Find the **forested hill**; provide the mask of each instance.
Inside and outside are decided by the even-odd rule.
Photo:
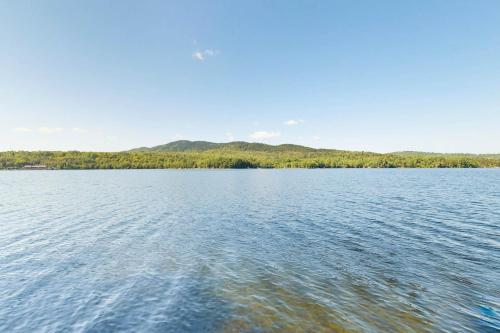
[[[500,159],[500,154],[482,154],[460,153],[442,153],[430,152],[408,151],[400,151],[396,152],[392,152],[391,154],[395,155],[406,156],[410,156],[433,157],[440,157],[438,156],[447,157],[458,157],[479,158],[483,158]]]
[[[284,152],[307,153],[318,153],[325,154],[325,153],[362,154],[393,155],[411,157],[444,157],[487,158],[500,159],[500,154],[481,154],[459,153],[441,153],[431,152],[409,151],[399,151],[386,154],[381,154],[366,152],[360,152],[340,150],[335,149],[313,148],[299,145],[289,144],[272,145],[260,143],[256,143],[241,141],[237,141],[225,143],[217,143],[205,141],[200,141],[178,140],[166,144],[149,147],[142,147],[129,150],[129,152],[194,152],[217,151],[231,151],[254,152]]]
[[[289,144],[273,145],[258,143],[253,143],[241,141],[237,141],[225,143],[216,143],[204,141],[196,141],[180,140],[161,145],[155,146],[150,148],[146,147],[143,147],[130,150],[132,152],[172,152],[203,151],[214,150],[237,151],[250,151],[273,152],[283,152],[287,151],[292,152],[303,152],[326,151],[335,151],[333,150],[316,149],[297,145]]]
[[[316,149],[302,146],[286,144],[276,146],[259,143],[238,142],[222,143],[214,143],[203,141],[176,141],[171,143],[150,148],[141,148],[123,152],[112,152],[44,151],[32,152],[20,151],[0,152],[0,169],[144,169],[167,168],[453,168],[500,167],[500,155],[442,154],[414,152],[400,152],[385,154],[366,152],[358,152],[327,149]]]

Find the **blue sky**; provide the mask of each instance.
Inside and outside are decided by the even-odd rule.
[[[406,150],[489,153],[500,153],[500,0],[370,1],[46,1],[0,1],[0,150],[82,150],[113,151],[160,144],[179,139],[218,141],[244,140],[271,143],[294,143],[317,147],[384,152]]]

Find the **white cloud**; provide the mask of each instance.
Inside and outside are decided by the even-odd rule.
[[[43,134],[53,134],[62,132],[65,129],[58,127],[53,128],[45,127],[40,127],[37,131]]]
[[[313,140],[316,141],[320,140],[320,137],[316,135],[317,136],[313,136]]]
[[[303,123],[303,120],[296,120],[292,119],[287,121],[286,120],[285,125],[290,126],[295,126],[301,124],[299,123]]]
[[[194,59],[199,61],[203,61],[207,58],[216,56],[219,52],[216,50],[208,49],[204,49],[206,50],[198,50],[192,53],[193,60]]]
[[[186,138],[185,135],[178,133],[177,133],[169,140],[173,141],[184,140]]]
[[[214,56],[216,55],[216,51],[208,49],[204,51],[205,55],[208,56]]]
[[[232,141],[236,140],[235,139],[234,136],[232,132],[227,132],[225,133],[227,140]]]
[[[202,52],[198,51],[197,51],[193,53],[192,56],[194,59],[202,61],[204,60],[204,56]]]
[[[280,136],[281,134],[280,132],[264,131],[257,131],[251,134],[250,133],[250,138],[254,139],[263,140],[275,138]]]
[[[75,127],[71,129],[73,130],[72,131],[76,133],[83,134],[88,132],[87,130],[82,128],[76,127]]]
[[[22,127],[18,127],[13,129],[14,132],[23,133],[27,133],[32,132],[32,129],[30,128]]]

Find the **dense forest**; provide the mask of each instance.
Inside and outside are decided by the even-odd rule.
[[[236,142],[221,144],[205,142],[178,141],[169,144],[150,148],[141,148],[124,152],[86,152],[70,151],[66,152],[54,151],[27,152],[21,151],[0,152],[0,169],[21,169],[35,165],[40,165],[50,169],[133,169],[176,168],[398,168],[459,168],[500,167],[500,155],[444,154],[412,152],[404,152],[385,154],[309,148],[295,145],[281,145],[275,146],[242,142]]]

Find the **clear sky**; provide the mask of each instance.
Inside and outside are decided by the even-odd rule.
[[[0,150],[81,150],[114,151],[161,144],[178,139],[203,140],[220,142],[239,140],[272,143],[294,143],[317,147],[384,152],[403,150],[454,152],[500,153],[500,0],[373,1],[369,0],[312,1],[93,1],[0,0]]]

